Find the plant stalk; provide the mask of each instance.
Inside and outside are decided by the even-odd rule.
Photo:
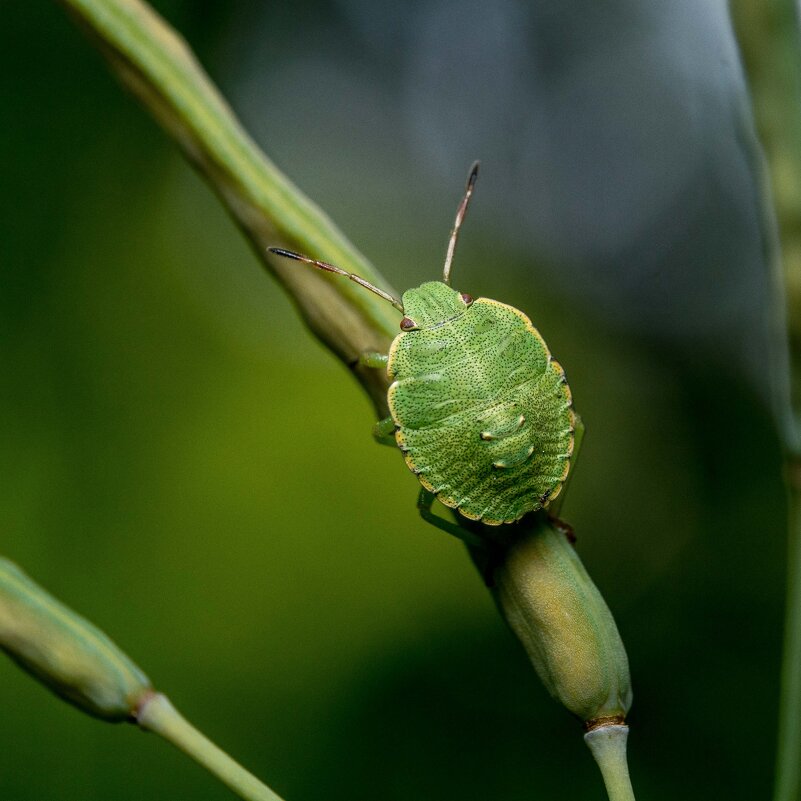
[[[195,759],[247,801],[281,801],[278,796],[252,776],[182,718],[165,696],[154,691],[148,677],[104,632],[51,595],[13,563],[0,556],[0,651],[4,651],[22,668],[62,698],[88,714],[109,722],[136,722],[144,729],[157,732]]]
[[[601,771],[607,792],[609,801],[635,801],[627,764],[626,749],[629,728],[624,725],[611,725],[597,728],[585,734],[584,738],[594,757]]]
[[[253,776],[190,724],[175,708],[166,696],[160,693],[153,693],[144,700],[136,715],[136,722],[144,730],[156,733],[197,762],[230,788],[235,793],[247,801],[282,801],[281,797]]]
[[[767,0],[756,4],[747,0],[731,0],[732,17],[748,81],[754,117],[767,164],[765,171],[758,142],[749,130],[755,174],[763,173],[763,224],[768,259],[779,278],[775,318],[782,329],[777,331],[776,352],[789,346],[790,358],[789,378],[776,384],[776,415],[785,453],[785,470],[788,487],[788,549],[785,632],[782,658],[774,801],[797,801],[801,796],[801,456],[801,272],[801,30],[797,0]]]
[[[779,733],[777,751],[776,785],[774,795],[774,801],[797,801],[801,796],[801,718],[801,463],[795,462],[788,472],[788,558],[784,644],[781,675],[781,703],[779,711]]]

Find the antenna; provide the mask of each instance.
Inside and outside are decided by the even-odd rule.
[[[479,162],[475,161],[472,166],[469,174],[464,195],[458,207],[454,224],[450,237],[443,272],[443,281],[446,285],[450,285],[450,271],[459,231],[465,216],[470,199],[472,195],[478,172]]]
[[[403,314],[404,310],[401,301],[370,283],[359,276],[328,263],[314,259],[298,253],[284,249],[275,247],[271,247],[267,250],[277,255],[309,264],[321,270],[345,276],[352,281],[369,290],[388,301],[398,310]]]

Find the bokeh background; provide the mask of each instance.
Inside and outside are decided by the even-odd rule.
[[[2,552],[116,639],[194,722],[291,801],[605,798],[578,724],[546,695],[458,543],[420,522],[413,507],[418,487],[397,453],[372,444],[372,410],[348,372],[311,338],[210,193],[161,132],[109,75],[101,59],[55,3],[6,4],[0,29],[0,477]],[[462,290],[510,302],[530,314],[567,372],[588,433],[564,514],[577,529],[581,556],[614,612],[630,656],[635,692],[629,760],[640,799],[765,798],[772,778],[784,576],[784,509],[776,407],[785,351],[771,337],[777,295],[767,263],[744,84],[724,2],[482,0],[240,2],[161,0],[154,5],[186,36],[247,126],[271,158],[337,221],[398,290],[437,276],[469,163],[480,157],[482,172],[457,255],[454,283]],[[101,724],[58,702],[6,660],[1,662],[0,796],[11,801],[226,799],[229,793],[176,751],[130,727]]]

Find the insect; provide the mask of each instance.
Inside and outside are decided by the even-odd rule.
[[[514,307],[486,298],[476,298],[450,288],[450,273],[457,240],[477,178],[478,161],[472,167],[449,240],[441,281],[431,281],[404,292],[400,300],[356,275],[322,261],[276,247],[269,251],[346,277],[382,297],[401,312],[400,330],[387,354],[364,353],[360,361],[370,367],[385,368],[391,381],[387,397],[390,416],[376,424],[375,435],[382,442],[396,443],[422,485],[420,509],[429,511],[434,497],[471,520],[494,526],[517,521],[525,514],[547,506],[558,496],[567,477],[574,449],[578,419],[573,410],[571,393],[563,370],[527,316]]]

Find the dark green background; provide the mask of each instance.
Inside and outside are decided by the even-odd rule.
[[[4,4],[0,32],[0,525],[3,553],[110,634],[196,724],[290,800],[604,798],[578,724],[546,696],[458,543],[418,521],[415,483],[397,453],[371,442],[372,409],[344,369],[311,338],[212,196],[158,129],[109,76],[100,58],[54,3]],[[635,694],[629,759],[639,799],[767,798],[772,775],[784,570],[783,498],[778,441],[770,412],[773,356],[766,336],[770,296],[742,118],[744,98],[723,9],[696,38],[673,35],[698,28],[694,3],[612,3],[602,12],[589,3],[360,3],[196,3],[173,0],[155,5],[185,34],[268,155],[328,211],[398,289],[436,277],[468,164],[479,156],[484,166],[453,273],[459,289],[513,303],[530,314],[567,372],[588,433],[565,514],[577,530],[581,556],[613,610],[630,656]],[[129,727],[100,724],[59,703],[6,660],[0,663],[0,797],[9,801],[225,799],[228,792],[168,746]]]

